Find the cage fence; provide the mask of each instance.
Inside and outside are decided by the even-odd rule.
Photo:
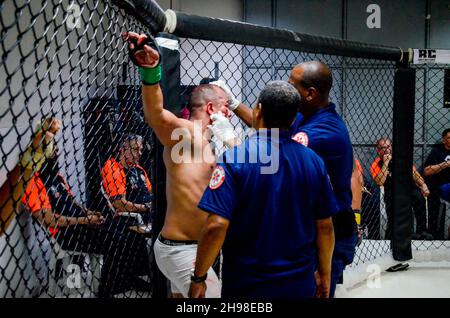
[[[140,169],[129,167],[126,171],[129,179],[133,173],[139,176],[144,172],[152,179],[152,166],[153,137],[142,116],[138,77],[134,68],[129,68],[126,47],[120,36],[124,30],[147,31],[136,19],[126,14],[110,1],[3,1],[0,7],[1,44],[0,119],[1,151],[0,182],[3,186],[0,204],[3,235],[0,239],[0,297],[109,297],[113,294],[125,297],[142,297],[152,295],[151,280],[150,233],[143,226],[150,217],[150,210],[139,220],[132,214],[120,216],[109,195],[120,190],[111,183],[105,170],[110,159],[120,161],[127,144],[125,138],[134,138],[142,144]],[[43,164],[36,156],[25,156],[30,149],[43,152],[49,159]],[[151,202],[151,190],[149,185],[148,197],[136,199]],[[50,132],[55,134],[51,141],[46,139]],[[61,121],[60,129],[58,124],[54,119]]]
[[[444,250],[449,248],[448,244],[450,225],[450,215],[449,204],[440,196],[440,186],[444,183],[448,183],[450,176],[448,168],[440,169],[435,164],[442,164],[446,160],[450,160],[449,152],[445,153],[443,142],[445,137],[450,138],[450,133],[443,136],[444,132],[450,128],[450,110],[444,106],[444,73],[450,66],[449,64],[437,64],[429,63],[425,64],[414,65],[416,72],[416,100],[414,138],[414,163],[421,174],[429,189],[430,193],[425,202],[419,204],[422,215],[415,219],[416,227],[427,233],[426,237],[420,235],[412,244],[414,250],[419,251]]]

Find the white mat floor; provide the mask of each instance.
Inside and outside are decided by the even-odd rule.
[[[336,293],[336,298],[450,298],[450,262],[431,262],[421,263],[407,262],[410,266],[408,270],[394,273],[386,272],[382,272],[379,281],[379,285],[371,283],[367,284],[367,280],[359,284],[348,290],[343,288],[339,288]]]

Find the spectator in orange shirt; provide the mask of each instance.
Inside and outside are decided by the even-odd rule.
[[[130,233],[125,234],[112,230],[110,225],[103,226],[105,220],[99,212],[94,212],[80,205],[75,199],[64,177],[60,172],[57,155],[58,150],[55,144],[53,153],[43,165],[39,173],[35,173],[26,190],[22,201],[35,218],[48,227],[49,231],[63,249],[104,255],[100,280],[99,297],[108,297],[125,289],[132,286],[127,286],[128,281],[133,283],[135,264],[143,267],[147,265],[147,259],[140,256],[140,251],[145,250],[145,241],[139,239],[138,235]]]
[[[139,165],[139,161],[142,154],[143,146],[143,142],[142,137],[134,134],[128,134],[122,140],[118,156],[117,158],[111,157],[104,165],[102,172],[103,186],[114,207],[117,212],[132,212],[143,213],[145,222],[150,222],[150,213],[152,210],[152,186],[145,170]]]
[[[391,140],[387,138],[381,138],[376,142],[376,147],[379,157],[375,159],[371,166],[370,171],[372,177],[376,184],[384,187],[384,199],[386,208],[386,212],[388,219],[388,223],[386,231],[386,236],[389,240],[391,237],[392,210],[393,208],[391,203],[392,197],[392,176],[391,172],[392,146]],[[427,231],[426,227],[425,208],[423,197],[427,197],[430,193],[426,184],[423,178],[413,164],[412,171],[412,177],[417,187],[411,188],[412,202],[412,206],[416,220],[416,233],[413,234],[413,239],[424,239],[429,240],[433,238]],[[417,188],[419,188],[422,194],[422,196],[418,193]]]

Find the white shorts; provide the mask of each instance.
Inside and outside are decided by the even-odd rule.
[[[196,254],[197,250],[197,244],[193,244],[174,246],[162,243],[158,238],[154,244],[154,253],[156,262],[160,270],[171,283],[171,287],[172,293],[177,293],[181,294],[186,298],[188,297],[188,293],[191,282],[190,278],[191,274],[191,270],[195,267]],[[206,283],[207,287],[206,292],[206,298],[220,298],[221,294],[221,283],[213,269],[209,268]]]

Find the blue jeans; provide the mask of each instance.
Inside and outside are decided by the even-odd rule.
[[[352,263],[355,254],[355,250],[357,239],[357,234],[344,238],[336,239],[335,244],[332,261],[331,283],[330,286],[330,298],[334,298],[337,283],[342,283],[343,279],[343,272],[346,266]]]

